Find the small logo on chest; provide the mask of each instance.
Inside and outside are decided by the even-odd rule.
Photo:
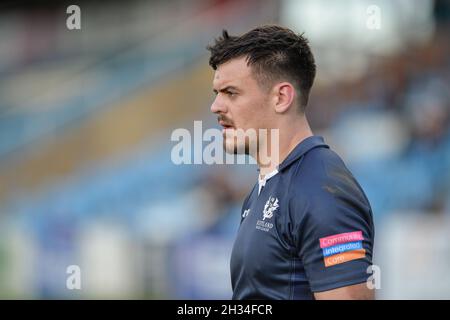
[[[258,229],[267,232],[271,229],[273,228],[273,223],[264,220],[268,219],[272,218],[274,213],[277,209],[279,207],[278,200],[276,197],[269,197],[269,198],[264,207],[263,212],[263,219],[261,220],[258,219],[256,223],[256,229]]]
[[[279,207],[278,200],[278,199],[274,197],[270,197],[266,203],[263,212],[263,220],[272,218],[273,216],[274,211]]]

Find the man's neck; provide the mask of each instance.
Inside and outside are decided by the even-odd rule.
[[[258,153],[257,161],[259,169],[260,178],[263,179],[265,175],[266,175],[272,172],[277,168],[279,164],[283,162],[292,151],[300,142],[309,137],[313,135],[313,134],[305,117],[304,116],[301,120],[290,126],[286,126],[279,130],[279,134],[278,157],[269,156],[268,158],[266,155],[266,161],[262,162],[261,157]],[[261,150],[270,150],[270,148],[263,149]]]

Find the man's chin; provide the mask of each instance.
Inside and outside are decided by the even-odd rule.
[[[248,154],[249,150],[248,146],[246,145],[241,145],[224,143],[224,150],[226,153],[235,155],[240,154]]]

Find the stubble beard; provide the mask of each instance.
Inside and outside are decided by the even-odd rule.
[[[240,137],[241,139],[233,133],[234,134],[232,134],[225,132],[223,134],[223,147],[226,153],[236,155],[241,154],[250,155],[250,145],[249,138],[248,136]],[[242,141],[243,138],[244,141]]]

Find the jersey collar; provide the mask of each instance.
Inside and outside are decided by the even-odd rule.
[[[322,147],[329,148],[329,146],[324,142],[324,138],[321,136],[310,136],[299,143],[290,153],[287,157],[278,167],[278,171],[282,171],[293,163],[310,150],[317,147]]]
[[[267,181],[278,173],[278,169],[276,168],[275,170],[265,175],[263,179],[260,179],[260,177],[258,174],[258,183],[259,187],[258,194],[259,195],[262,189],[265,185]]]

